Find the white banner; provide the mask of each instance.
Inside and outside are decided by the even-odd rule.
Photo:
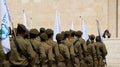
[[[61,32],[60,27],[60,16],[58,12],[56,11],[55,21],[54,28],[54,33],[53,40],[56,41],[56,35]]]
[[[82,19],[82,30],[83,34],[82,37],[86,42],[89,38],[88,33],[87,34],[86,28],[84,22],[85,22],[83,18]]]
[[[2,33],[1,32],[2,36],[1,41],[3,49],[5,53],[5,54],[9,52],[10,51],[10,47],[9,34],[9,19],[7,10],[6,5],[6,1],[4,0],[0,0],[0,4],[1,8],[0,7],[1,13],[0,11],[1,15],[0,17],[1,19],[1,23],[2,21],[1,28],[2,29],[1,31]]]
[[[27,29],[29,29],[28,26],[28,25],[25,12],[24,11],[23,9],[23,20],[24,18],[23,23]]]

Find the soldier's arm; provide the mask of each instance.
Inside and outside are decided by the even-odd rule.
[[[103,51],[105,57],[107,54],[107,50],[105,44],[103,44]]]
[[[64,54],[67,59],[70,59],[70,55],[69,50],[67,46],[63,47],[64,48],[63,51],[64,49]]]
[[[55,54],[58,58],[59,56],[59,50],[58,45],[59,44],[55,43],[55,48],[54,46],[55,52]]]
[[[45,51],[43,47],[44,46],[39,45],[39,54],[41,61],[45,61],[47,58],[46,53],[45,55]]]
[[[52,47],[50,46],[51,47],[47,47],[49,48],[48,51],[48,60],[50,61],[54,61],[54,56],[52,51]]]
[[[70,55],[75,56],[74,48],[73,44],[71,44],[70,49]]]
[[[35,59],[36,55],[30,43],[28,43],[27,48],[27,52],[30,58],[30,63],[29,61],[30,66],[34,66],[35,64]]]

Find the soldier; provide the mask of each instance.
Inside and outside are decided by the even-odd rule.
[[[89,37],[89,44],[87,46],[88,53],[88,57],[90,64],[89,62],[88,67],[97,67],[98,62],[97,61],[96,52],[94,38],[95,40],[95,37],[92,33]]]
[[[39,30],[39,38],[37,38],[41,41],[40,35],[43,33],[45,33],[45,28],[41,27]]]
[[[75,31],[71,31],[70,29],[70,34],[71,34],[70,38],[70,42],[73,43],[74,43],[75,39]]]
[[[89,37],[90,40],[90,44],[88,46],[88,51],[91,56],[92,56],[93,62],[93,67],[98,67],[97,52],[96,51],[95,42],[94,41],[95,37],[92,33]]]
[[[33,49],[36,53],[37,54],[36,57],[36,62],[35,60],[36,64],[35,62],[35,67],[40,67],[41,64],[39,63],[43,61],[42,60],[46,57],[45,52],[42,46],[41,45],[40,41],[38,40],[37,39],[39,33],[37,29],[31,29],[30,32],[30,40],[28,40],[31,44]],[[42,57],[42,58],[41,59],[41,57]]]
[[[20,24],[18,24],[17,29],[17,37],[16,35],[15,39],[11,40],[10,45],[11,43],[11,50],[9,58],[10,64],[11,62],[11,67],[33,67],[35,64],[35,56],[36,58],[35,53],[32,48],[32,47],[29,42],[27,42],[24,38],[24,36],[26,32],[26,27],[24,25]]]
[[[49,29],[48,30],[47,28],[46,33],[48,36],[47,44],[51,46],[52,46],[52,48],[55,60],[56,60],[54,64],[53,63],[54,67],[58,66],[57,65],[57,63],[59,59],[59,53],[58,44],[54,41],[53,40],[53,30]]]
[[[68,67],[75,67],[75,59],[74,46],[73,45],[70,41],[70,32],[69,31],[65,31],[64,34],[64,46],[65,44],[68,48],[70,53],[71,61],[71,65]]]
[[[74,44],[75,51],[76,57],[77,58],[80,60],[78,61],[80,64],[79,63],[80,67],[86,67],[88,65],[85,64],[85,60],[87,51],[87,47],[85,43],[84,39],[81,38],[82,34],[82,32],[80,31],[76,31],[75,33],[76,39],[73,44]]]
[[[70,63],[70,55],[68,47],[65,45],[64,46],[62,40],[63,42],[63,37],[65,37],[61,34],[57,34],[56,37],[57,42],[59,46],[60,54],[60,60],[58,62],[58,67],[67,67]]]
[[[48,37],[46,33],[42,33],[40,36],[41,40],[41,46],[44,48],[46,56],[46,59],[42,61],[42,67],[52,67],[53,62],[55,62],[54,56],[52,52],[52,47],[45,42],[48,40]]]
[[[40,33],[38,34],[41,35],[43,33],[45,33],[45,28],[41,27],[39,30]]]
[[[105,62],[104,61],[106,60],[105,56],[106,58],[107,52],[105,44],[102,43],[101,40],[100,36],[96,36],[96,43],[95,43],[97,54],[98,63],[98,67],[105,67]]]

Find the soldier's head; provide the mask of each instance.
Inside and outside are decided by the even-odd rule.
[[[75,34],[76,37],[81,38],[82,34],[83,34],[82,31],[76,31]]]
[[[37,29],[31,29],[30,32],[30,38],[36,38],[38,36],[39,32]]]
[[[74,37],[75,35],[75,31],[71,30],[73,31],[70,31],[71,35],[71,37]]]
[[[70,38],[71,34],[70,35],[70,31],[65,31],[64,34],[64,39],[69,38]]]
[[[96,42],[101,42],[101,40],[100,36],[96,36]]]
[[[45,28],[42,27],[39,29],[40,33],[40,34],[45,33]]]
[[[64,36],[65,32],[66,31],[62,31],[61,33],[63,36],[63,41],[65,38]]]
[[[40,36],[42,42],[44,42],[48,40],[48,37],[46,33],[42,33]]]
[[[63,39],[64,38],[63,34],[58,33],[56,36],[56,39],[59,44]]]
[[[19,34],[24,36],[24,34],[25,34],[27,29],[26,28],[23,24],[18,24],[17,29],[17,35],[19,35]]]
[[[24,39],[29,39],[30,37],[29,31],[27,29],[24,37]]]
[[[48,38],[53,38],[53,30],[52,29],[48,29],[47,28],[46,33],[48,36]]]
[[[95,38],[95,37],[92,33],[90,36],[89,34],[89,39],[92,40],[96,39]]]

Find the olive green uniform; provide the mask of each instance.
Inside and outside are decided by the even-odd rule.
[[[93,42],[89,43],[91,44],[88,44],[87,48],[89,56],[88,55],[89,59],[88,57],[89,60],[88,67],[91,67],[96,66],[92,64],[96,63],[97,65],[96,60],[97,62],[96,58],[97,60],[96,56],[96,52],[95,47]]]
[[[58,66],[57,65],[57,63],[59,59],[59,53],[58,44],[51,39],[48,39],[47,42],[47,44],[51,46],[52,48],[52,49],[54,56],[55,61],[56,60],[54,64],[53,62],[54,67]]]
[[[21,66],[22,67],[22,66],[25,67],[29,65],[32,67],[35,65],[35,57],[36,57],[35,52],[33,51],[32,47],[29,42],[27,41],[22,36],[16,36],[16,40],[17,41],[22,52],[22,54],[20,52],[17,51],[17,48],[14,41],[12,40],[10,43],[11,44],[11,52],[9,57],[9,60],[11,64],[11,67],[15,66],[14,67],[20,67]],[[30,61],[28,62],[28,58],[29,58]],[[26,56],[28,56],[26,57]],[[29,57],[27,58],[27,57]]]
[[[46,59],[42,61],[42,66],[44,67],[48,67],[53,66],[49,64],[53,64],[51,63],[55,62],[54,56],[52,52],[52,47],[50,46],[45,42],[41,42],[41,46],[44,48],[46,56]],[[41,56],[41,58],[42,58],[42,57]]]
[[[81,45],[83,58],[80,62],[81,64],[80,63],[81,67],[87,67],[88,58],[87,60],[88,56],[87,46],[85,40],[81,38],[79,38],[80,44]]]
[[[97,52],[98,63],[98,67],[105,67],[105,65],[103,61],[104,59],[105,61],[105,56],[107,55],[107,51],[105,46],[106,45],[100,42],[96,42],[95,44],[97,45],[95,45],[97,49],[96,48]]]
[[[27,40],[30,41],[31,44],[33,49],[37,55],[36,56],[36,60],[35,58],[36,62],[35,60],[36,64],[35,62],[35,67],[40,67],[40,62],[42,62],[42,57],[44,59],[46,57],[44,48],[42,47],[40,41],[39,43],[39,39],[38,41],[37,38],[33,39]]]
[[[67,67],[69,65],[70,61],[70,55],[69,50],[67,46],[62,44],[59,44],[60,55],[60,59],[58,63],[58,67]]]
[[[68,47],[71,59],[71,65],[72,63],[71,67],[76,65],[74,65],[75,61],[75,56],[74,47],[72,43],[71,44],[70,40],[66,39],[65,41],[64,39],[64,45],[66,45]]]
[[[73,44],[74,44],[75,55],[77,64],[77,67],[82,67],[80,66],[82,59],[83,61],[83,56],[82,51],[83,53],[82,48],[80,44],[82,43],[78,40],[80,39],[76,40]],[[77,61],[77,59],[78,59],[78,60]]]

